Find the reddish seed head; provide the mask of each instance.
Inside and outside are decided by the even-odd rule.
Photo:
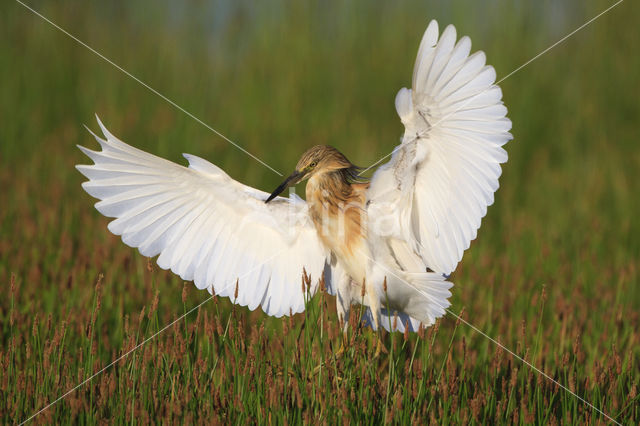
[[[140,313],[139,318],[139,324],[141,324],[143,319],[145,315],[145,312],[146,306],[143,306]]]
[[[96,295],[96,310],[100,310],[101,306],[102,294],[101,289],[104,276],[102,273],[100,273],[95,287]]]
[[[38,333],[38,314],[36,313],[34,317],[34,319],[32,329],[32,334],[34,338]]]
[[[158,305],[159,299],[159,290],[156,290],[156,292],[150,309],[148,313],[148,319],[151,319],[153,314],[156,310]]]

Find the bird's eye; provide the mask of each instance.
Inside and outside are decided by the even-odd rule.
[[[310,167],[313,168],[315,168],[317,166],[317,162],[315,161],[314,161],[310,163]]]

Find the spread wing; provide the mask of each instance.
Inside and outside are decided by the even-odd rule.
[[[496,75],[493,67],[486,65],[483,51],[470,55],[471,41],[466,35],[456,42],[456,29],[449,24],[438,40],[438,26],[436,21],[431,21],[422,39],[415,65],[411,90],[402,88],[396,98],[396,109],[405,128],[402,143],[396,147],[390,161],[379,168],[373,176],[369,192],[369,218],[374,225],[380,217],[394,218],[390,226],[388,220],[380,220],[385,229],[377,229],[378,234],[392,236],[406,241],[422,258],[426,266],[437,272],[448,274],[453,271],[474,238],[489,205],[493,203],[501,170],[500,164],[507,161],[507,152],[501,147],[511,139],[511,122],[506,116],[507,110],[501,101],[502,95],[500,88],[494,84]]]
[[[89,180],[81,185],[90,195],[101,200],[94,205],[104,216],[116,218],[107,225],[111,232],[122,237],[123,242],[150,257],[160,255],[157,261],[160,267],[171,270],[186,280],[193,280],[198,288],[212,291],[252,310],[259,306],[269,315],[280,316],[303,311],[305,298],[301,280],[304,269],[311,278],[310,294],[315,293],[318,280],[324,268],[326,255],[308,215],[307,204],[298,197],[287,198],[279,197],[268,204],[263,203],[269,194],[244,185],[232,179],[218,167],[201,158],[185,154],[189,164],[187,168],[129,146],[109,133],[98,119],[105,139],[94,135],[103,150],[97,151],[79,147],[96,164],[76,166]],[[239,294],[235,297],[237,279]]]

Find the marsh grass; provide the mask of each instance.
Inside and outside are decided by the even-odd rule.
[[[93,144],[81,124],[93,126],[94,111],[125,141],[178,162],[180,151],[207,157],[244,183],[270,190],[281,179],[14,3],[5,2],[0,19],[0,276],[5,296],[0,299],[0,418],[7,423],[20,422],[134,348],[202,302],[206,303],[35,418],[38,423],[242,422],[407,423],[607,423],[606,419],[449,314],[421,333],[384,335],[388,353],[373,360],[374,336],[354,321],[343,356],[334,356],[342,340],[332,297],[323,292],[310,299],[305,314],[275,320],[203,293],[138,254],[106,231],[107,220],[94,211],[73,166],[85,160],[74,144]],[[639,423],[640,299],[638,273],[640,254],[640,152],[637,147],[638,88],[638,5],[628,2],[501,84],[515,134],[498,193],[478,235],[453,277],[452,310],[623,424]],[[364,166],[390,151],[402,131],[392,106],[396,89],[408,84],[419,38],[430,17],[454,24],[485,52],[501,77],[609,5],[603,1],[556,3],[492,2],[482,8],[474,2],[424,4],[406,1],[391,4],[360,2],[259,6],[222,2],[175,7],[158,3],[129,6],[91,2],[33,3],[34,7],[285,174],[303,150],[315,143],[331,143]]]
[[[604,422],[597,413],[496,346],[483,350],[485,339],[464,329],[462,322],[448,318],[416,334],[385,335],[388,353],[373,360],[374,342],[372,334],[353,321],[346,349],[340,357],[333,356],[341,338],[331,296],[323,292],[308,301],[306,313],[268,324],[263,318],[215,297],[173,327],[153,339],[40,415],[37,422],[51,422],[60,419],[92,423],[101,420],[147,423],[154,420],[191,422],[201,419],[223,423],[229,419],[280,422],[392,421],[400,423],[449,422],[462,423],[515,422],[554,424],[562,422]],[[43,321],[13,307],[8,313],[13,323],[8,346],[0,358],[5,374],[1,387],[5,397],[0,404],[5,420],[23,419],[113,360],[128,352],[156,331],[159,325],[174,320],[178,313],[163,313],[157,298],[121,320],[122,346],[112,347],[113,333],[102,303],[102,292],[111,290],[111,285],[98,276],[90,311],[76,308],[66,313],[65,320],[56,326],[50,316]],[[581,339],[583,331],[578,325],[562,328],[570,347],[560,352],[550,344],[535,352],[535,339],[526,336],[537,328],[522,321],[516,347],[518,355],[537,364],[551,376],[623,423],[638,418],[636,367],[633,351],[621,352],[613,346],[594,362],[587,362]],[[150,287],[158,279],[169,279],[166,273],[153,270],[147,273]],[[193,302],[195,290],[185,285],[183,309]],[[14,280],[12,298],[19,298],[20,289]],[[545,296],[539,296],[535,309],[543,305]],[[633,339],[628,346],[638,345]]]

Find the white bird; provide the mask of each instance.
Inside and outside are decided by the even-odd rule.
[[[366,317],[373,329],[416,330],[422,322],[427,327],[446,312],[451,284],[447,279],[474,238],[497,188],[502,164],[507,161],[507,152],[501,147],[512,138],[500,87],[494,84],[496,75],[481,51],[470,55],[471,41],[466,35],[456,42],[456,29],[450,24],[439,37],[437,21],[431,21],[421,41],[413,74],[412,89],[400,89],[394,103],[405,129],[401,144],[394,149],[390,161],[377,169],[368,183],[358,180],[358,169],[333,147],[317,146],[304,153],[292,175],[270,195],[233,180],[224,171],[202,158],[185,154],[190,166],[184,167],[129,146],[112,135],[98,119],[104,138],[94,135],[101,146],[101,152],[79,147],[96,164],[76,166],[89,180],[81,185],[89,194],[101,200],[94,206],[105,216],[115,218],[107,228],[145,256],[158,256],[158,265],[218,295],[230,297],[232,301],[253,310],[260,306],[267,314],[279,317],[304,311],[306,297],[314,294],[323,275],[329,292],[337,296],[337,313],[346,326],[352,302],[367,306]],[[276,196],[288,187],[307,177],[306,202],[293,194],[287,198]],[[307,289],[300,283],[303,271],[312,279]]]

